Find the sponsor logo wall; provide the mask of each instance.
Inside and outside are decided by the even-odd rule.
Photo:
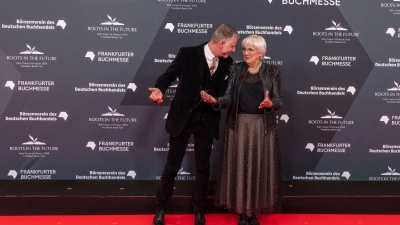
[[[179,76],[165,93],[163,104],[158,105],[150,101],[148,89],[174,60],[180,47],[198,45],[209,40],[215,28],[222,23],[228,23],[236,27],[241,37],[232,56],[234,62],[242,62],[240,40],[252,34],[262,35],[269,45],[263,61],[281,68],[283,107],[277,114],[284,177],[289,180],[324,181],[397,181],[399,174],[396,169],[399,161],[400,143],[397,135],[400,128],[400,115],[397,108],[400,103],[400,52],[398,48],[400,41],[400,0],[364,0],[362,8],[357,1],[321,0],[256,0],[251,3],[237,0],[208,1],[204,0],[93,1],[63,0],[52,2],[38,0],[33,2],[24,0],[24,4],[9,1],[1,3],[0,12],[0,128],[1,148],[0,180],[159,180],[169,149],[169,138],[164,128],[169,106],[179,86]],[[185,158],[176,180],[195,180],[194,153],[194,140],[190,139]],[[211,179],[217,178],[223,140],[213,142]],[[226,111],[222,111],[221,134]],[[21,10],[21,5],[30,11]]]

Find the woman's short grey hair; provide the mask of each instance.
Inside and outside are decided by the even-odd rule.
[[[251,35],[243,39],[241,46],[243,47],[248,46],[254,46],[254,47],[258,52],[264,56],[266,54],[267,46],[265,39],[261,36],[257,35]]]
[[[211,40],[215,43],[217,43],[222,40],[229,40],[235,37],[238,39],[240,38],[239,34],[236,29],[232,26],[228,24],[221,24],[214,32],[211,38]]]

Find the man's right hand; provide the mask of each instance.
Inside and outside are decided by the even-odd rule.
[[[163,99],[163,95],[161,91],[157,88],[148,88],[149,91],[151,91],[151,93],[149,97],[151,100],[159,104],[161,104],[163,102],[162,97]]]

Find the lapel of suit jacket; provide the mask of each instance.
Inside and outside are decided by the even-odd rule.
[[[203,83],[204,73],[205,65],[206,61],[204,51],[204,45],[208,43],[209,42],[207,42],[200,45],[196,48],[198,55],[197,53],[196,59],[196,63],[198,67],[199,74],[201,82],[202,85]]]

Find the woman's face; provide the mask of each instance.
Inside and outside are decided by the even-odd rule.
[[[262,55],[254,46],[251,45],[247,45],[242,47],[242,54],[245,62],[250,66],[255,66],[259,62]]]

